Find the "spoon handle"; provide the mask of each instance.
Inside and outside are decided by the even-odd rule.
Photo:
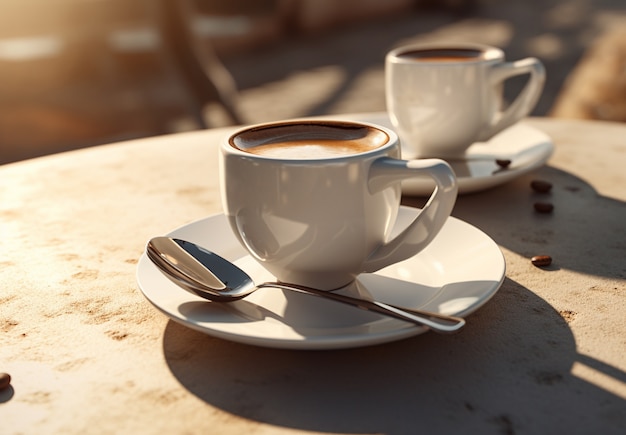
[[[270,288],[270,287],[293,291],[316,296],[332,300],[357,307],[365,310],[374,312],[416,324],[422,326],[426,326],[434,331],[442,333],[452,333],[457,331],[465,325],[465,319],[458,317],[445,315],[437,313],[398,307],[394,305],[372,300],[356,298],[340,294],[292,284],[276,283],[272,282],[258,285],[257,288]]]

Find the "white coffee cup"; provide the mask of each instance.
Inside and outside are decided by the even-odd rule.
[[[527,58],[512,62],[505,62],[503,51],[494,47],[477,44],[420,44],[397,48],[387,54],[385,71],[387,107],[391,120],[401,139],[404,155],[411,157],[462,157],[470,145],[476,142],[485,141],[529,114],[536,104],[543,88],[546,73],[539,59]],[[509,78],[525,74],[529,75],[526,85],[507,108],[503,109],[503,83]]]
[[[415,255],[430,243],[445,223],[456,201],[457,187],[454,173],[445,161],[434,159],[408,161],[400,160],[399,138],[392,130],[368,123],[325,120],[295,120],[258,125],[239,130],[223,141],[220,150],[221,191],[224,211],[237,238],[253,257],[280,281],[305,285],[326,290],[340,288],[352,282],[359,273],[372,272]],[[435,180],[436,188],[419,215],[406,229],[394,238],[390,235],[399,210],[402,179],[429,176]]]

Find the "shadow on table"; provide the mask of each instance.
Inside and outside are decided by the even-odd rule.
[[[626,423],[625,400],[572,374],[573,364],[581,364],[625,383],[626,373],[577,352],[574,336],[564,318],[545,301],[511,279],[506,279],[501,289],[487,305],[469,317],[467,328],[457,335],[438,335],[432,332],[391,344],[341,351],[294,351],[259,348],[219,340],[169,321],[164,337],[164,354],[174,376],[192,393],[213,406],[243,418],[274,425],[319,432],[378,433],[395,434],[417,432],[425,428],[434,433],[554,433],[579,432],[596,427],[605,433],[617,433]]]
[[[583,433],[598,429],[604,434],[621,432],[626,425],[625,398],[580,376],[593,371],[601,375],[589,379],[613,379],[613,385],[626,385],[626,372],[579,352],[566,315],[557,312],[550,303],[509,277],[491,301],[468,318],[468,325],[460,334],[445,336],[429,333],[390,344],[342,351],[296,351],[265,349],[223,341],[169,322],[163,339],[164,353],[172,372],[188,390],[211,405],[238,416],[272,425],[322,432],[402,434],[427,430],[434,433]],[[601,196],[591,186],[570,174],[551,167],[546,167],[490,191],[459,197],[454,215],[482,229],[503,247],[526,258],[543,252],[554,257],[554,266],[549,270],[536,269],[537,274],[553,275],[555,270],[568,270],[613,279],[624,278],[624,267],[626,207],[624,202]],[[533,178],[549,179],[554,185],[551,194],[535,194],[528,185]],[[550,201],[556,207],[551,215],[538,214],[532,209],[535,201]],[[420,199],[405,198],[405,204],[419,205]]]
[[[552,167],[546,166],[499,187],[483,192],[460,196],[454,208],[453,215],[479,228],[495,240],[500,246],[530,259],[534,255],[548,254],[553,258],[553,266],[547,270],[566,269],[592,275],[615,279],[626,279],[626,267],[623,260],[626,250],[626,202],[599,195],[588,183],[572,174]],[[550,193],[536,193],[530,187],[530,183],[534,179],[548,180],[554,185]],[[549,214],[537,213],[534,209],[535,202],[551,202],[555,210]],[[420,206],[425,199],[408,197],[403,200],[404,205]]]

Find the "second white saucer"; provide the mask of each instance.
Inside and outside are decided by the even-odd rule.
[[[449,161],[455,171],[459,188],[459,193],[463,194],[481,191],[506,183],[545,164],[554,151],[554,145],[550,138],[543,132],[523,122],[517,123],[485,142],[476,143],[469,147],[466,154],[467,161]],[[429,178],[408,180],[403,185],[403,193],[408,195],[425,196],[432,192],[434,185]],[[369,122],[394,129],[386,112],[371,113],[353,114],[342,115],[341,118],[351,120]],[[496,163],[496,159],[510,160],[511,164],[505,170]]]

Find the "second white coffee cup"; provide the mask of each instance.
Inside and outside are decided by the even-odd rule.
[[[473,143],[487,140],[529,114],[536,104],[543,88],[546,70],[537,58],[528,58],[511,62],[505,62],[503,51],[494,47],[478,44],[419,44],[397,48],[387,54],[385,70],[387,108],[392,122],[402,140],[404,154],[408,157],[462,157],[468,147]],[[509,78],[525,74],[529,77],[526,85],[511,104],[504,108],[503,83]]]

